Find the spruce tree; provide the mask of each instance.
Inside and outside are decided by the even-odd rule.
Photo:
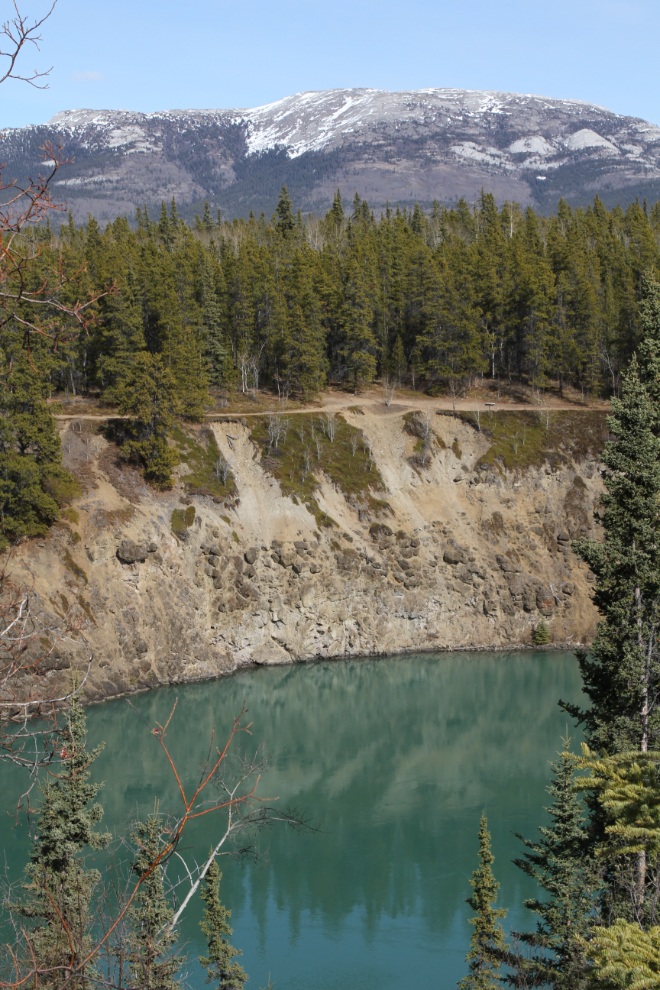
[[[174,232],[167,210],[166,204],[163,200],[161,203],[161,211],[158,226],[158,231],[166,246],[170,247],[173,240]]]
[[[125,373],[135,354],[145,348],[144,329],[139,280],[130,258],[122,277],[118,282],[118,292],[105,299],[103,325],[96,333],[95,346],[99,353],[96,363],[98,383],[105,389],[112,389]]]
[[[490,834],[488,830],[486,817],[482,813],[479,834],[479,867],[473,873],[470,883],[474,893],[466,901],[476,913],[475,917],[468,919],[474,927],[466,960],[469,964],[469,974],[458,983],[459,990],[495,990],[499,984],[500,957],[508,948],[500,921],[506,916],[508,910],[494,907],[500,885],[495,879],[492,871],[493,855],[491,851]]]
[[[173,482],[170,469],[178,462],[176,452],[167,442],[181,408],[176,381],[173,374],[160,356],[143,352],[138,354],[132,367],[114,393],[119,403],[120,415],[129,417],[127,428],[130,437],[122,445],[122,451],[126,457],[137,457],[145,466],[145,478],[159,488],[170,488]]]
[[[214,859],[207,872],[201,896],[205,906],[204,915],[200,925],[208,943],[208,956],[199,956],[200,965],[207,967],[207,983],[216,983],[216,990],[241,990],[248,977],[239,963],[231,961],[237,956],[242,955],[241,951],[230,945],[226,938],[231,936],[233,931],[229,924],[231,914],[220,901],[219,890],[222,875]]]
[[[391,359],[392,371],[395,376],[399,386],[404,382],[406,370],[406,359],[402,341],[400,335],[397,335],[392,352]]]
[[[300,306],[296,306],[291,320],[290,351],[288,366],[290,380],[299,393],[303,401],[309,401],[317,396],[325,381],[323,347],[323,342],[320,334],[310,319],[305,317]]]
[[[292,204],[287,189],[286,185],[283,185],[279,198],[275,213],[277,219],[275,224],[276,228],[282,236],[287,237],[295,228],[295,220],[293,215]]]
[[[228,356],[228,351],[222,330],[221,314],[214,283],[212,266],[207,253],[202,264],[202,316],[205,346],[204,354],[207,362],[209,379],[212,384],[219,384],[223,382]]]
[[[203,216],[201,222],[203,228],[205,232],[211,232],[213,229],[213,222],[210,211],[208,200],[204,204]]]
[[[643,379],[653,404],[656,418],[655,430],[656,434],[660,431],[660,285],[648,270],[642,276],[642,293],[640,303],[640,327],[642,336],[639,348],[640,363],[643,370]]]
[[[541,620],[535,628],[533,632],[532,638],[534,645],[545,645],[551,642],[552,636],[549,628],[543,619]]]
[[[592,938],[585,948],[592,966],[590,986],[610,990],[625,988],[632,990],[649,990],[660,987],[660,927],[654,926],[647,931],[642,930],[636,922],[630,922],[618,918],[611,927],[597,927],[592,930]]]
[[[47,378],[36,373],[27,360],[19,360],[5,375],[0,393],[0,552],[10,540],[43,534],[58,517],[62,504],[77,494],[79,489],[73,478],[61,465],[62,455],[60,438],[56,423],[45,400]]]
[[[534,842],[516,834],[529,851],[513,862],[536,883],[547,897],[526,899],[525,906],[539,918],[535,932],[527,933],[512,932],[512,937],[531,949],[527,957],[514,953],[504,953],[502,959],[514,972],[506,979],[512,985],[553,987],[557,990],[582,990],[588,985],[588,964],[585,954],[585,939],[597,915],[597,893],[600,883],[586,824],[584,806],[575,791],[575,759],[568,751],[569,740],[565,740],[565,749],[552,766],[553,780],[547,790],[554,802],[546,809],[551,818],[550,826],[540,826],[541,840]]]
[[[420,208],[419,203],[415,203],[413,214],[411,220],[411,228],[413,233],[417,236],[421,236],[424,228],[424,216]]]
[[[161,836],[163,825],[158,813],[148,816],[147,822],[138,822],[132,832],[132,838],[138,849],[132,871],[142,880],[130,909],[131,934],[129,962],[134,985],[142,990],[177,990],[182,986],[177,976],[184,959],[173,952],[178,938],[169,925],[173,916],[173,909],[165,894],[162,863],[156,862],[163,846]]]
[[[83,963],[92,945],[93,912],[92,899],[100,880],[99,871],[85,868],[83,849],[100,850],[106,846],[112,836],[94,830],[103,817],[103,809],[95,800],[101,785],[90,783],[91,767],[104,747],[100,746],[89,752],[86,742],[86,719],[82,705],[75,698],[70,707],[60,739],[63,766],[57,775],[50,775],[40,786],[39,814],[30,862],[25,871],[24,898],[17,911],[25,920],[34,962],[39,969],[52,969],[48,982],[51,987],[84,987],[89,970]]]
[[[647,391],[639,378],[637,361],[635,357],[623,380],[621,400],[613,398],[609,427],[617,440],[606,444],[602,459],[608,469],[603,479],[606,493],[602,496],[604,543],[583,539],[574,542],[575,553],[588,563],[596,576],[595,603],[602,617],[590,653],[583,651],[577,654],[585,691],[592,705],[585,709],[565,703],[563,707],[585,727],[590,746],[603,755],[635,750],[642,753],[658,748],[660,725],[657,685],[660,681],[660,653],[657,644],[660,598],[660,441],[654,431],[656,415]],[[638,853],[633,897],[639,917],[643,917],[648,867],[644,850]],[[614,872],[610,877],[609,896],[614,904],[627,894],[619,889]],[[592,816],[596,834],[603,832],[605,817],[596,803]]]
[[[373,316],[363,267],[355,260],[350,267],[345,301],[342,313],[343,334],[339,350],[344,360],[356,393],[362,385],[372,382],[376,371],[376,360],[375,353],[377,345],[376,337],[372,328]]]
[[[331,220],[337,234],[342,230],[345,218],[341,196],[340,189],[338,188],[333,200],[333,204],[328,216]]]
[[[586,727],[590,745],[602,754],[638,749],[641,753],[656,747],[660,734],[660,711],[655,686],[660,678],[660,654],[655,644],[660,601],[660,441],[654,434],[655,412],[644,384],[640,380],[637,362],[635,358],[623,380],[621,400],[613,398],[609,427],[616,440],[607,443],[601,457],[608,470],[603,477],[605,493],[602,497],[604,542],[581,538],[572,544],[577,555],[587,562],[597,577],[594,601],[602,617],[591,651],[578,654],[585,690],[592,704],[586,709],[566,704],[565,709]]]

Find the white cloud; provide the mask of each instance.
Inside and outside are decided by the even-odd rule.
[[[100,81],[104,81],[104,77],[100,72],[92,71],[87,72],[78,72],[71,75],[72,80],[79,82]]]

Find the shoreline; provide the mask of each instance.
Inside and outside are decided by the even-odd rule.
[[[164,680],[154,685],[138,686],[131,690],[101,698],[88,699],[82,702],[85,707],[104,704],[110,702],[157,691],[163,688],[219,681],[233,676],[239,672],[281,667],[304,666],[325,663],[340,663],[348,661],[365,661],[413,655],[461,653],[538,653],[542,652],[561,653],[574,653],[579,649],[589,649],[582,644],[552,643],[539,646],[521,643],[507,646],[495,645],[444,647],[410,648],[395,652],[385,651],[366,654],[346,654],[327,657],[317,655],[301,660],[292,659],[288,662],[270,663],[249,662],[244,664],[239,663],[232,669],[214,674]]]

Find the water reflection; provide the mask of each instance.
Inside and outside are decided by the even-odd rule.
[[[506,924],[528,924],[520,905],[532,887],[509,863],[518,850],[511,830],[532,834],[541,817],[549,768],[567,723],[556,704],[558,698],[575,699],[580,691],[575,659],[565,654],[427,655],[252,671],[223,681],[160,691],[134,699],[148,721],[163,720],[178,694],[179,701],[169,735],[171,751],[188,784],[196,778],[213,727],[224,737],[245,698],[253,725],[252,748],[263,742],[275,761],[260,790],[305,810],[322,830],[302,837],[276,829],[265,840],[266,860],[244,869],[229,861],[224,864],[223,895],[233,912],[234,942],[242,948],[251,987],[265,986],[269,971],[278,988],[353,988],[450,987],[463,973],[468,938],[467,880],[476,864],[476,836],[481,809],[490,817],[502,905],[513,907]],[[158,745],[126,702],[117,701],[90,711],[90,739],[109,743],[98,764],[98,775],[107,782],[102,797],[108,823],[119,825],[139,809],[146,815],[157,796],[163,809],[178,807],[176,787]],[[214,822],[202,818],[188,839],[201,853],[210,845]],[[185,925],[192,958],[202,949],[192,916]],[[192,971],[191,980],[201,986],[201,974]]]

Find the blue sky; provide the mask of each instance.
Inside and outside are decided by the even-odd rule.
[[[187,4],[165,0],[59,0],[51,19],[44,26],[41,53],[27,52],[24,68],[55,66],[45,93],[14,82],[0,87],[0,127],[44,122],[58,110],[85,107],[150,111],[171,108],[248,107],[267,103],[297,91],[360,86],[397,90],[437,86],[501,90],[581,99],[660,124],[660,88],[657,81],[657,40],[660,34],[660,3],[656,0],[461,0],[457,2],[418,0],[322,0],[232,0],[200,0]],[[46,0],[18,0],[22,10],[38,16],[47,9]],[[11,15],[11,0],[0,0],[0,20]]]

